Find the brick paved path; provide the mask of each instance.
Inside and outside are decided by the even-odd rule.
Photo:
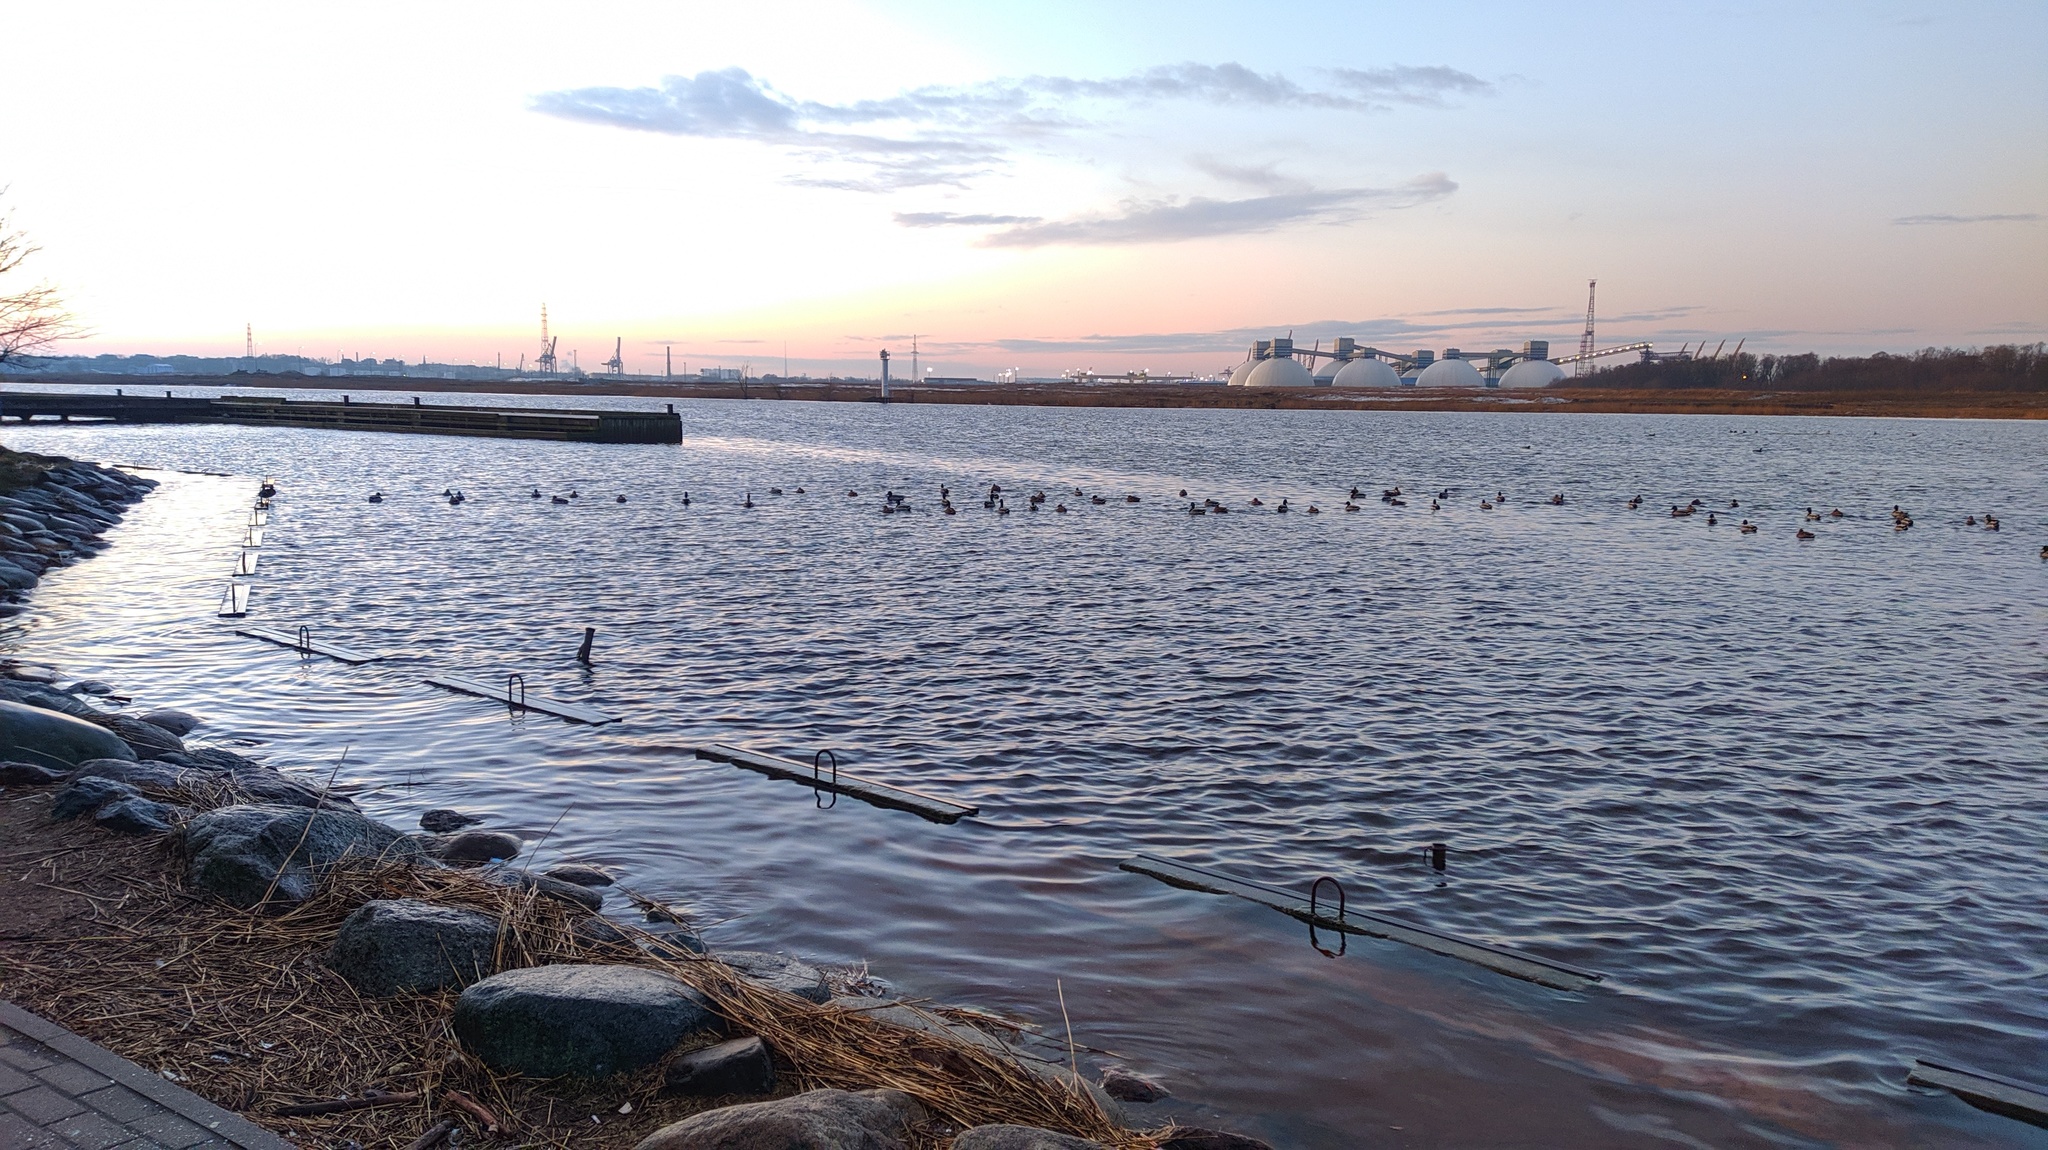
[[[255,1150],[292,1150],[291,1143],[33,1014],[0,999],[0,1148],[7,1150]]]

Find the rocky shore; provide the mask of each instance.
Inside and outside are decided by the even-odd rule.
[[[16,614],[23,610],[25,597],[48,569],[99,553],[104,547],[100,535],[119,520],[125,510],[157,485],[154,481],[91,464],[0,449],[0,615]]]
[[[0,661],[0,851],[11,930],[0,935],[0,973],[6,996],[306,1146],[567,1145],[673,1150],[1140,1150],[1253,1150],[1266,1144],[1239,1135],[1138,1121],[1123,1107],[1164,1097],[1158,1084],[1116,1066],[1088,1082],[1072,1045],[978,1012],[891,1000],[880,981],[764,952],[709,952],[682,912],[618,888],[604,869],[568,861],[539,868],[530,844],[454,810],[426,810],[413,831],[370,819],[345,793],[345,781],[280,770],[206,741],[201,716],[141,706],[103,682],[69,681],[55,669]],[[30,584],[48,565],[91,552],[96,536],[151,484],[87,465],[14,457],[25,479],[0,494],[1,548]],[[638,920],[604,914],[617,901]]]

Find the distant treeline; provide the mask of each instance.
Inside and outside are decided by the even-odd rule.
[[[1930,348],[1907,355],[1876,354],[1866,357],[1821,357],[1813,353],[1785,356],[1744,354],[1687,361],[1670,360],[1630,364],[1563,382],[1557,386],[1586,386],[1634,389],[1731,389],[1763,386],[1790,391],[1846,391],[1927,394],[1954,393],[2048,393],[2048,345],[2037,343],[2029,345],[1998,345],[1973,350]]]

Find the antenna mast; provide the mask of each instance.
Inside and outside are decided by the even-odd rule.
[[[253,325],[245,322],[245,358],[253,358]]]
[[[1580,344],[1579,357],[1574,365],[1574,377],[1588,375],[1595,341],[1595,296],[1596,280],[1589,280],[1589,291],[1586,321]]]

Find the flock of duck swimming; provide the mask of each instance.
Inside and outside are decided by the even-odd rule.
[[[1673,504],[1668,514],[1672,518],[1690,518],[1704,511],[1707,526],[1717,526],[1723,517],[1697,497],[1686,504]],[[1177,498],[1189,500],[1185,509],[1190,516],[1231,513],[1231,507],[1211,497],[1195,502],[1183,488]],[[1010,515],[1009,495],[1000,484],[991,483],[983,494],[982,507],[999,515]],[[881,514],[911,513],[910,498],[891,489],[884,492]],[[2002,530],[1999,518],[1988,512],[1965,517],[1964,525],[1994,532]],[[581,498],[578,490],[547,496],[536,486],[528,494],[533,501],[548,498],[552,505],[568,505]],[[1804,509],[1804,522],[1815,523],[1846,518],[1838,506],[1823,514],[1810,506]],[[1890,511],[1895,533],[1909,530],[1914,524],[1911,514],[1895,504]],[[1075,487],[1070,492],[1075,501],[1099,506],[1111,503],[1111,498]],[[1504,489],[1480,498],[1478,508],[1486,512],[1510,503]],[[1401,487],[1382,490],[1379,500],[1390,507],[1408,507]],[[1024,497],[1023,506],[1029,512],[1038,512],[1050,499],[1042,489]],[[950,486],[939,487],[939,505],[942,515],[957,515]],[[1368,497],[1354,485],[1341,504],[1347,514],[1362,510],[1357,501]],[[439,494],[451,506],[460,506],[469,499],[463,491],[450,487]],[[1429,510],[1440,511],[1455,489],[1444,488],[1429,499]],[[1735,527],[1739,534],[1758,534],[1760,527],[1745,517]],[[1287,514],[1296,509],[1284,496],[1272,513]],[[1794,532],[1801,541],[1817,539],[1816,533],[1802,526]],[[1542,502],[1561,507],[1568,501],[1560,491]],[[1640,509],[1645,500],[1638,494],[1625,502],[1630,510]],[[1246,508],[1264,509],[1267,505],[1255,495],[1246,502]],[[1056,515],[1070,512],[1062,498],[1050,508]],[[386,498],[380,489],[367,496],[370,503],[381,504]],[[1142,498],[1126,493],[1117,502],[1138,505]],[[746,510],[757,506],[748,490],[740,506]],[[786,494],[782,487],[770,487],[767,495],[776,498]],[[1302,512],[1313,516],[1323,512],[1313,502]],[[687,490],[680,500],[684,508],[693,505]],[[807,490],[799,485],[788,493],[803,496]],[[1727,510],[1740,509],[1739,500],[1730,499]],[[614,503],[628,503],[626,494],[616,494]],[[860,498],[858,490],[847,489],[846,498]],[[2048,546],[2042,547],[2041,558],[2048,561]]]

